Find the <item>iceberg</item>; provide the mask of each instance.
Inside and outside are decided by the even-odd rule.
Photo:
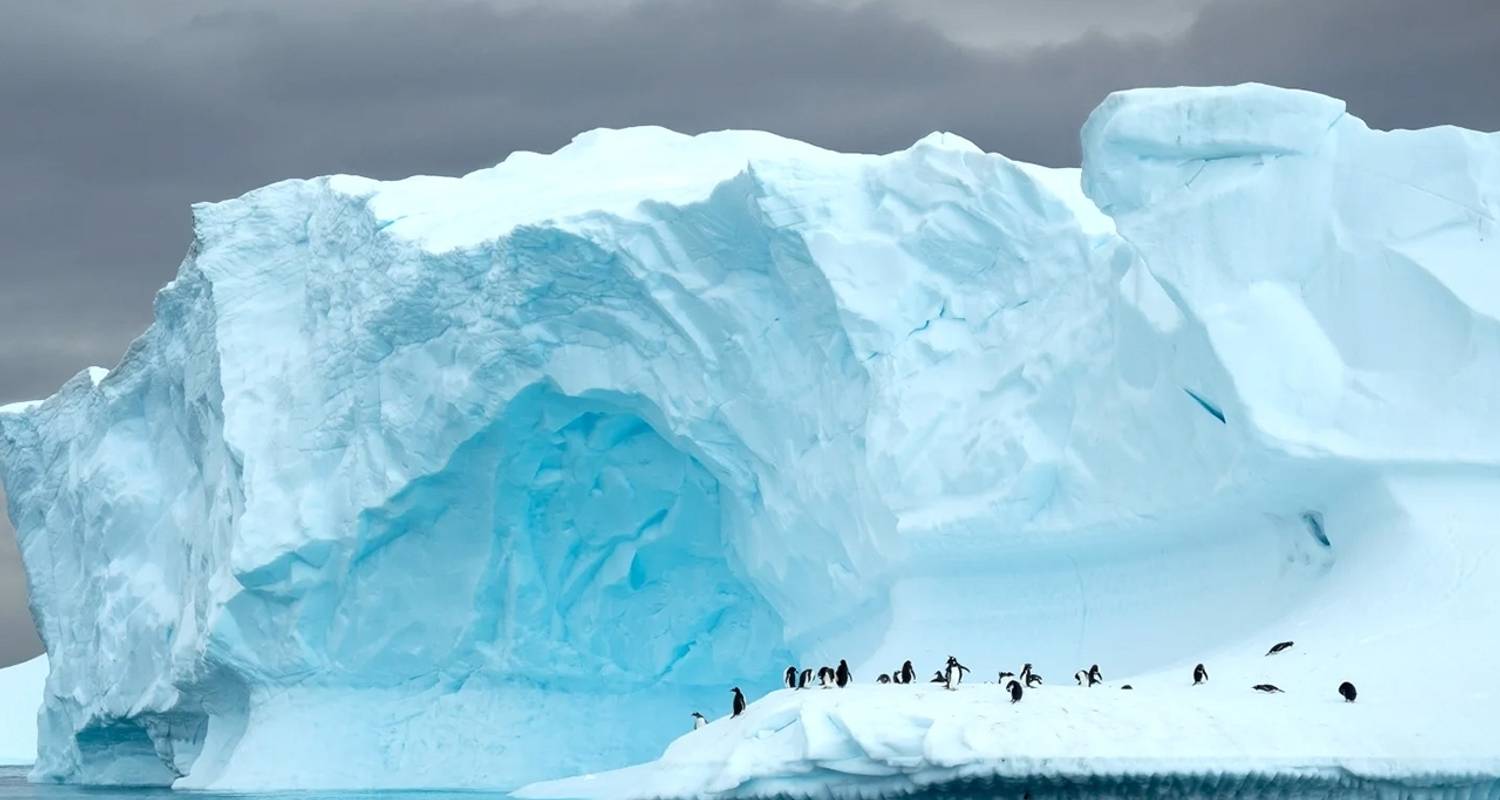
[[[44,654],[22,663],[0,669],[0,695],[5,711],[5,725],[0,727],[0,766],[20,766],[34,764],[37,752],[37,728],[33,721],[43,702],[43,694],[48,672],[48,658]]]
[[[688,728],[692,710],[719,717],[735,684],[753,699],[750,713],[675,742],[641,785],[668,763],[697,764],[681,792],[755,792],[795,772],[809,794],[868,773],[907,780],[1069,770],[1080,764],[1168,770],[1172,742],[1192,741],[1207,768],[1300,763],[1362,775],[1500,772],[1488,735],[1500,698],[1474,676],[1500,655],[1492,499],[1500,495],[1500,230],[1500,136],[1456,129],[1375,132],[1327,96],[1256,85],[1123,91],[1109,97],[1084,125],[1082,170],[1023,165],[942,133],[888,155],[842,154],[759,132],[589,131],[553,154],[519,153],[471,175],[382,182],[346,175],[280,182],[194,211],[194,239],[175,279],[156,296],[155,321],[112,371],[80,374],[43,403],[0,413],[0,469],[51,664],[32,779],[201,789],[510,788],[652,761]],[[983,693],[888,695],[883,687],[763,698],[787,664],[850,663],[860,684],[910,658],[930,669],[952,652],[984,676],[1031,661],[1050,681],[1015,707]],[[1052,685],[1093,662],[1138,693],[1087,694]],[[1182,686],[1197,661],[1215,677],[1207,693]],[[1346,708],[1333,690],[1344,679],[1360,686],[1360,702]],[[1284,638],[1298,645],[1271,659],[1263,651]],[[1287,693],[1240,696],[1264,681]]]

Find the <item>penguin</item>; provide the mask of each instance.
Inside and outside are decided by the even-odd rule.
[[[949,655],[946,667],[946,673],[945,688],[951,690],[955,690],[961,681],[963,674],[969,670],[958,662],[957,659]]]
[[[1129,684],[1126,684],[1119,687],[1123,690],[1133,690],[1133,686]]]
[[[907,659],[904,663],[899,673],[900,677],[899,683],[906,684],[912,684],[917,676],[911,661]]]
[[[845,687],[852,681],[852,674],[849,669],[846,660],[841,659],[838,666],[835,675],[836,685],[841,688]]]
[[[1271,684],[1259,684],[1252,686],[1253,690],[1264,693],[1283,693],[1283,690]]]
[[[1274,655],[1282,652],[1290,648],[1294,645],[1294,641],[1284,641],[1273,645],[1266,654],[1266,656]]]
[[[1193,685],[1199,685],[1208,681],[1208,674],[1203,664],[1200,663],[1195,666],[1193,673]]]
[[[891,679],[889,675],[883,673],[878,676],[877,681],[876,679],[877,684],[891,684]]]
[[[1002,686],[1007,686],[1009,681],[1016,678],[1015,674],[1008,671],[1001,671],[998,675],[998,683]]]
[[[1340,684],[1338,688],[1339,693],[1347,703],[1351,703],[1355,702],[1357,695],[1356,687],[1350,682],[1346,681]]]
[[[1018,679],[1024,684],[1028,682],[1032,673],[1032,666],[1029,662],[1024,664]]]
[[[746,701],[741,691],[737,686],[732,689],[733,694],[732,713],[732,717],[738,717],[743,713],[746,707]]]
[[[1075,682],[1080,686],[1085,686],[1092,685],[1089,681],[1089,674],[1083,670],[1075,671]]]
[[[1026,688],[1035,688],[1043,684],[1043,678],[1039,674],[1032,673],[1027,676],[1025,683]]]
[[[784,683],[786,688],[791,689],[797,688],[798,671],[795,666],[789,666],[784,673]]]
[[[1091,666],[1089,673],[1089,686],[1102,683],[1102,675],[1097,664]]]
[[[933,678],[928,682],[933,683],[946,683],[947,681],[942,670],[935,671],[935,673]]]
[[[707,726],[708,720],[699,712],[692,712],[693,722],[693,730],[697,730]]]
[[[836,681],[836,672],[831,668],[824,666],[819,669],[818,677],[821,688],[830,688]]]
[[[1017,680],[1012,680],[1006,685],[1010,695],[1012,704],[1019,702],[1022,698],[1023,690],[1021,685]]]
[[[813,678],[813,674],[812,669],[808,668],[802,670],[798,678],[797,689],[803,689],[808,687]]]

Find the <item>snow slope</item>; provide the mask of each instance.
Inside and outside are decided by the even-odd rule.
[[[0,707],[3,711],[3,722],[0,726],[0,766],[29,765],[37,759],[37,733],[36,716],[43,703],[43,694],[48,673],[48,658],[43,655],[19,664],[0,669]]]
[[[773,687],[784,664],[850,660],[860,676],[956,653],[989,671],[1026,660],[1055,677],[1097,660],[1112,677],[1178,676],[1199,659],[1248,678],[1268,642],[1294,637],[1309,698],[1346,674],[1373,694],[1369,735],[1331,733],[1329,758],[1388,757],[1405,735],[1375,703],[1415,705],[1412,669],[1450,676],[1421,700],[1433,737],[1471,734],[1500,701],[1462,675],[1494,657],[1496,558],[1487,506],[1500,478],[1498,237],[1500,136],[1455,130],[1372,132],[1329,97],[1249,85],[1117,93],[1085,125],[1083,171],[1022,166],[943,133],[886,156],[838,154],[757,132],[682,135],[655,128],[589,132],[554,154],[519,153],[469,176],[382,182],[347,176],[283,182],[195,210],[195,239],[176,279],[157,296],[156,321],[108,376],[79,376],[37,407],[0,415],[0,465],[52,667],[34,778],[80,782],[171,784],[182,788],[505,787],[649,760],[680,732],[688,711],[724,703],[726,686]],[[1230,760],[1255,729],[1203,737]],[[1199,726],[1229,725],[1229,707],[1204,709]]]

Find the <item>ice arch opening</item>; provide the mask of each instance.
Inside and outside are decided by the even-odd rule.
[[[649,400],[608,393],[573,396],[542,382],[519,391],[495,419],[461,444],[441,469],[410,482],[382,506],[361,514],[342,584],[301,598],[297,635],[303,650],[325,659],[297,690],[260,698],[239,752],[257,757],[223,759],[230,772],[196,774],[182,786],[238,783],[235,762],[296,764],[312,757],[283,745],[287,729],[336,719],[350,723],[339,739],[341,749],[401,747],[412,772],[393,764],[390,784],[419,786],[514,785],[539,777],[652,757],[688,725],[694,709],[713,717],[728,711],[729,686],[772,686],[788,657],[783,623],[737,560],[735,539],[755,501],[726,490],[713,466],[690,445],[661,435]],[[327,754],[318,759],[320,779],[342,786]]]

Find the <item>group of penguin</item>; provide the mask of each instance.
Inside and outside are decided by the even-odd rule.
[[[837,667],[821,666],[816,673],[810,668],[787,667],[783,677],[784,688],[796,690],[811,688],[815,679],[821,688],[843,688],[852,682],[852,673],[845,660],[841,659]],[[1032,664],[1025,663],[1019,674],[1003,671],[998,674],[998,682],[1007,690],[1013,704],[1022,700],[1024,689],[1035,688],[1043,684],[1043,677],[1032,671]],[[928,683],[943,684],[947,690],[956,690],[969,669],[950,654],[943,669],[937,670]],[[916,681],[916,672],[911,661],[907,659],[896,672],[879,674],[875,683],[907,685]],[[1099,665],[1093,664],[1086,670],[1078,670],[1073,677],[1079,686],[1091,687],[1103,683]],[[733,687],[732,717],[739,717],[746,708],[746,702],[740,688]],[[1338,692],[1347,703],[1354,703],[1358,692],[1352,682],[1344,681],[1338,686]],[[1193,686],[1207,683],[1209,674],[1201,662],[1193,668]],[[1293,641],[1283,641],[1272,646],[1265,656],[1275,655],[1295,646]],[[1278,686],[1263,682],[1252,687],[1254,691],[1264,693],[1284,693]],[[709,722],[700,712],[693,712],[694,730],[703,727]],[[1121,690],[1133,690],[1133,685],[1121,685]]]

